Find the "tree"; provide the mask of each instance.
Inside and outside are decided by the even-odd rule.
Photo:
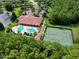
[[[13,11],[13,6],[11,4],[7,4],[5,7],[7,11]]]
[[[5,29],[3,24],[1,22],[0,24],[0,31],[3,31]]]
[[[65,25],[75,24],[79,23],[79,19],[78,21],[79,17],[78,13],[79,15],[78,10],[78,8],[79,10],[77,2],[74,0],[45,0],[44,2],[47,7],[47,17],[45,18],[48,18],[50,23],[52,24]]]
[[[74,45],[66,47],[64,47],[61,45],[57,43],[52,43],[45,41],[37,41],[35,40],[31,37],[24,36],[17,34],[17,35],[12,33],[8,33],[0,32],[0,59],[70,59],[68,58],[73,59],[78,59],[79,57],[79,44]]]

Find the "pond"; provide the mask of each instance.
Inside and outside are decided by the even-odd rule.
[[[62,45],[72,45],[73,43],[71,30],[62,29],[56,28],[52,28],[48,27],[45,34],[44,39],[44,40],[52,42],[57,42],[61,44]]]

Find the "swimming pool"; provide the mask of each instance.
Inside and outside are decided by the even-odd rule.
[[[19,32],[23,31],[24,27],[22,26],[21,26],[16,30]]]
[[[30,28],[26,31],[29,33],[33,33],[37,31],[33,28]]]
[[[38,32],[38,29],[34,27],[24,26],[16,26],[12,28],[12,31],[16,33],[30,33],[28,34]],[[16,29],[13,29],[14,28]]]

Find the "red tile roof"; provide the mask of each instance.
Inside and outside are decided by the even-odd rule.
[[[41,26],[40,25],[42,22],[42,17],[38,17],[30,16],[26,15],[28,16],[21,16],[18,18],[19,22],[17,23],[21,24],[25,24],[37,26]]]

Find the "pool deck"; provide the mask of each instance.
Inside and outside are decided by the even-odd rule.
[[[22,26],[23,27],[25,28],[23,29],[19,32],[23,34],[26,33],[24,32],[29,33],[28,30],[29,29],[33,28],[33,30],[34,28],[37,33],[38,31],[39,30],[35,27],[27,26]],[[14,33],[18,33],[18,31],[17,31],[19,27],[21,27],[21,25],[20,25],[13,27],[12,30]],[[34,33],[33,31],[32,33]]]

